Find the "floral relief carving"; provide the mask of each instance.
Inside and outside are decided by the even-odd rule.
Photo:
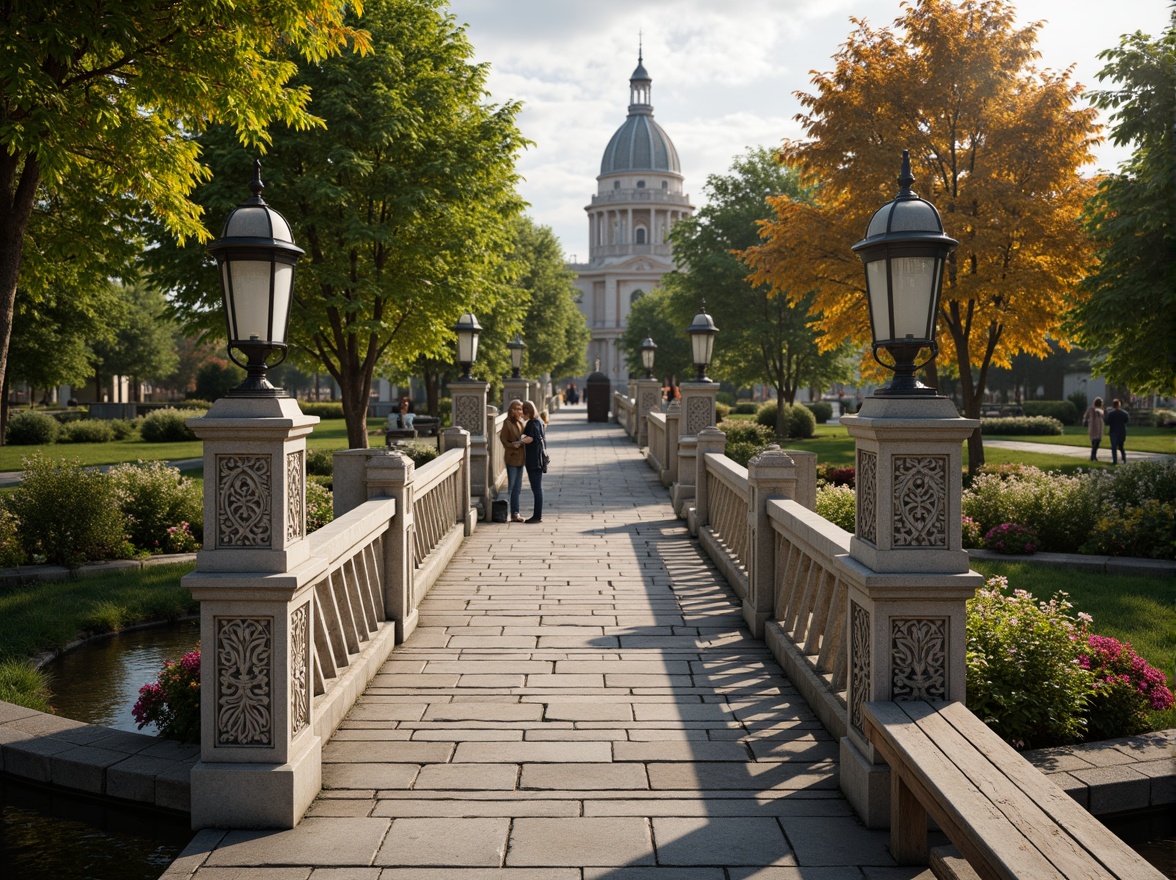
[[[217,455],[217,546],[270,547],[272,539],[271,493],[272,479],[271,457],[267,455]]]
[[[657,403],[659,396],[654,390],[642,390],[639,400],[639,413],[648,413],[657,409]]]
[[[946,674],[947,643],[946,620],[941,618],[927,619],[896,619],[892,620],[891,630],[892,684],[892,700],[942,700],[947,698]]]
[[[855,729],[862,732],[862,706],[869,691],[871,675],[871,657],[870,612],[855,603],[851,603],[852,612],[851,631],[851,647],[850,720]]]
[[[856,481],[857,493],[857,533],[860,538],[874,544],[877,542],[877,456],[874,452],[858,450],[858,473]]]
[[[893,520],[893,546],[912,546],[941,547],[947,545],[947,456],[894,456],[893,500],[895,513]]]
[[[474,435],[481,435],[485,433],[485,409],[481,402],[481,398],[476,396],[461,396],[454,401],[454,414],[455,426],[462,428]]]
[[[296,735],[310,724],[310,677],[309,602],[294,610],[291,616],[290,649],[290,716],[291,736]]]
[[[217,744],[239,746],[269,746],[273,745],[272,694],[273,679],[271,665],[273,649],[272,636],[273,620],[266,618],[221,618],[216,621],[216,688]]]
[[[688,404],[687,415],[687,435],[695,436],[707,427],[714,423],[714,403],[709,397],[691,397]]]
[[[305,509],[304,452],[300,450],[288,454],[286,459],[287,471],[287,540],[295,540],[304,536],[305,529]]]

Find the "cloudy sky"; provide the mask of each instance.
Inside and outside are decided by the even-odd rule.
[[[876,27],[890,24],[900,15],[900,0],[729,0],[449,0],[453,15],[467,26],[478,60],[491,63],[490,89],[495,101],[522,100],[521,129],[534,144],[521,158],[522,194],[531,203],[530,216],[555,230],[569,258],[587,258],[587,222],[583,209],[595,191],[600,158],[610,137],[626,118],[629,77],[636,65],[638,33],[643,33],[645,65],[653,80],[653,113],[676,145],[692,203],[699,207],[707,175],[727,172],[733,158],[752,145],[772,146],[802,133],[793,118],[800,108],[792,92],[810,90],[810,70],[830,70],[831,57],[852,29],[850,16],[865,18]],[[1059,70],[1074,66],[1076,81],[1097,89],[1098,52],[1118,44],[1119,35],[1139,30],[1157,36],[1168,22],[1168,0],[1013,0],[1020,22],[1045,21],[1038,40],[1041,66]],[[1096,167],[1113,168],[1125,155],[1105,145],[1098,152]]]

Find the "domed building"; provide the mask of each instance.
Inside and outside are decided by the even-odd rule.
[[[627,381],[629,373],[618,345],[633,302],[658,285],[662,276],[675,268],[668,236],[674,223],[693,214],[693,208],[683,190],[683,178],[676,149],[666,132],[654,121],[651,100],[651,80],[640,52],[637,67],[630,78],[630,99],[627,118],[610,139],[602,157],[597,193],[586,208],[589,224],[589,262],[570,265],[577,274],[576,285],[580,292],[580,307],[591,332],[587,359],[591,370],[597,361],[615,388]]]

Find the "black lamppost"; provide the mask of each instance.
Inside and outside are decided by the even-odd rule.
[[[696,382],[707,382],[711,381],[706,375],[712,356],[714,338],[718,331],[711,317],[705,310],[705,302],[703,302],[699,313],[694,317],[693,322],[686,330],[691,339],[693,362],[696,369]]]
[[[463,371],[461,379],[470,381],[472,365],[477,360],[478,338],[482,328],[475,316],[469,312],[465,312],[459,319],[454,328],[457,338],[458,362]]]
[[[651,379],[654,377],[653,373],[655,354],[657,347],[656,343],[647,335],[643,340],[641,344],[641,357],[643,366],[646,372],[646,379]]]
[[[874,392],[876,396],[936,395],[938,390],[922,385],[915,376],[916,372],[935,358],[938,352],[935,327],[946,258],[959,243],[945,234],[939,213],[934,206],[911,191],[913,181],[908,150],[903,150],[898,196],[875,213],[868,226],[865,238],[852,247],[864,263],[873,339],[873,354],[878,363],[895,373],[889,385]],[[884,362],[878,355],[880,349],[886,349],[894,363]],[[929,349],[930,357],[917,364],[919,351]]]
[[[505,345],[509,351],[513,379],[519,379],[523,361],[524,353],[526,346],[525,342],[521,338],[521,334],[516,332],[515,337]]]
[[[304,251],[294,245],[289,225],[283,216],[268,206],[262,198],[261,163],[255,160],[254,177],[250,184],[252,196],[232,211],[226,220],[220,237],[208,245],[207,251],[218,261],[228,333],[228,353],[233,362],[247,370],[246,379],[228,395],[240,397],[286,397],[285,391],[272,385],[266,377],[268,357],[276,350],[282,354],[272,367],[284,362],[287,351],[287,333],[292,300],[295,265]],[[245,364],[233,356],[234,348],[246,356]]]

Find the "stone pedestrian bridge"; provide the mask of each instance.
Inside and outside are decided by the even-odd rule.
[[[641,394],[614,396],[614,423],[588,423],[583,409],[551,409],[543,522],[531,525],[485,521],[504,480],[496,408],[456,398],[441,457],[420,468],[386,450],[355,450],[336,455],[336,521],[308,537],[299,532],[302,442],[312,423],[290,402],[271,401],[268,414],[216,407],[197,430],[205,440],[206,549],[187,582],[201,602],[205,657],[201,759],[191,775],[195,840],[164,877],[203,880],[428,880],[434,878],[557,880],[801,880],[929,878],[926,827],[932,815],[958,848],[930,852],[937,877],[1159,877],[963,709],[963,605],[981,579],[968,568],[959,533],[960,442],[972,426],[938,403],[891,401],[865,407],[849,431],[858,438],[859,532],[852,536],[815,515],[813,456],[770,449],[742,468],[723,455],[724,435],[713,427],[713,400],[684,385],[682,407],[659,413]]]

